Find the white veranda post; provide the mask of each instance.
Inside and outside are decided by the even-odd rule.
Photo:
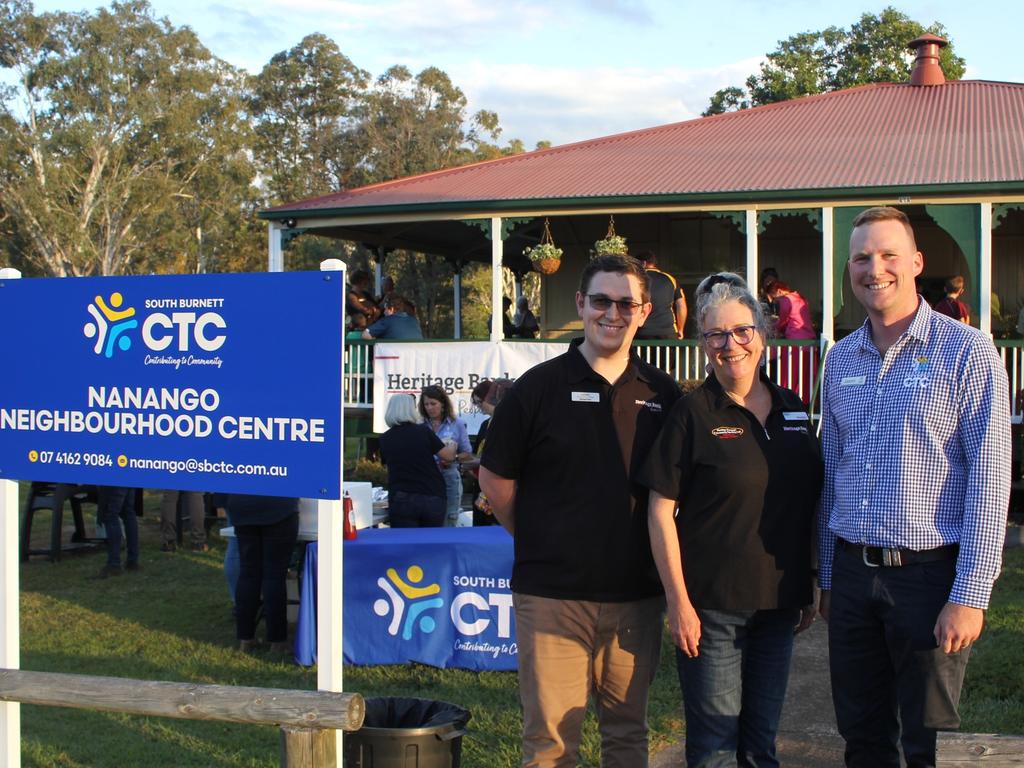
[[[343,504],[341,500],[321,500],[317,500],[317,539],[318,545],[317,578],[317,686],[319,690],[343,692],[343,622]],[[345,281],[346,266],[340,259],[327,259],[320,264],[321,271],[337,273],[340,280]],[[343,755],[342,731],[336,732],[336,747],[339,766]],[[343,423],[343,406],[339,395],[339,424],[342,430],[340,441],[342,453],[344,444]],[[344,329],[344,301],[340,323]],[[343,489],[343,475],[339,480]]]
[[[502,221],[500,217],[491,217],[492,266],[492,314],[490,336],[490,341],[500,341],[503,337],[503,317],[504,313],[503,300],[503,242],[501,236],[501,225]]]
[[[0,480],[0,622],[0,666],[7,669],[19,669],[20,663],[19,599],[18,486],[15,480]],[[0,764],[8,768],[20,768],[20,703],[0,703]],[[6,281],[21,278],[20,271],[9,268],[0,269],[0,285]],[[11,375],[11,369],[8,365],[5,375]]]

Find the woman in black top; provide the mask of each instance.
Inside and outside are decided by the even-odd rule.
[[[696,289],[697,323],[711,372],[702,386],[676,403],[644,466],[640,481],[650,488],[649,517],[651,545],[666,594],[670,630],[675,644],[686,719],[687,765],[776,766],[775,741],[788,676],[794,634],[807,628],[813,620],[812,522],[824,475],[819,449],[806,411],[798,395],[771,382],[762,370],[767,327],[761,306],[738,275],[722,273],[706,278]]]
[[[444,442],[420,421],[415,399],[410,395],[399,394],[392,397],[387,406],[385,421],[389,428],[380,438],[381,457],[388,469],[388,506],[391,527],[441,527],[444,523],[446,508],[446,488],[444,479],[434,459],[435,455],[447,462],[454,460],[457,449],[453,441]]]

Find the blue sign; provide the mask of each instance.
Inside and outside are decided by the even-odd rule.
[[[0,478],[136,487],[328,498],[340,498],[343,272],[301,272],[291,273],[0,280],[0,342],[6,372],[0,377]]]
[[[413,661],[443,668],[479,670],[517,670],[518,652],[510,581],[513,561],[513,539],[501,526],[455,528],[361,529],[356,540],[344,542],[343,655],[345,664],[366,665],[404,664]],[[305,666],[317,663],[316,624],[317,544],[312,542],[307,548],[296,642],[296,659]]]

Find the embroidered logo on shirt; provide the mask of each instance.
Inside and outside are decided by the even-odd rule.
[[[732,427],[720,426],[711,430],[711,434],[714,436],[724,440],[731,439],[736,439],[744,434],[744,430],[739,427]]]
[[[804,426],[784,426],[783,429],[786,432],[798,432],[804,434],[808,434],[808,429]]]
[[[923,388],[929,386],[930,382],[929,371],[930,364],[928,358],[922,354],[914,359],[912,370],[912,375],[905,378],[903,382],[903,387],[919,387]]]
[[[655,402],[651,402],[639,399],[635,400],[635,405],[637,405],[645,407],[653,412],[662,412],[662,404]]]

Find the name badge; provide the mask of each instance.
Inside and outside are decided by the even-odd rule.
[[[592,403],[600,402],[600,393],[594,392],[577,392],[575,391],[571,393],[571,400],[574,402],[594,402]]]
[[[786,421],[808,421],[808,413],[801,411],[796,412],[783,412],[783,416]]]
[[[842,386],[863,386],[866,382],[866,376],[860,375],[862,376],[847,376],[842,378],[840,384]]]

